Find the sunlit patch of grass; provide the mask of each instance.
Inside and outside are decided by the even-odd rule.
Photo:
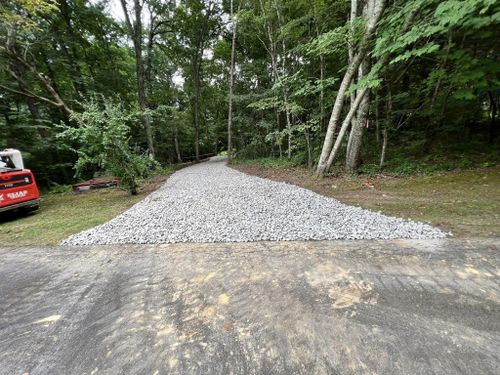
[[[38,211],[29,214],[5,212],[0,217],[0,246],[54,245],[59,243],[66,238],[71,235],[103,223],[115,217],[129,208],[166,181],[169,175],[184,165],[166,167],[149,179],[141,182],[142,186],[138,195],[133,196],[126,192],[117,188],[107,188],[78,193],[68,191],[69,187],[61,187],[49,193],[42,195],[40,207]]]
[[[48,245],[57,244],[70,235],[103,223],[111,219],[144,198],[144,195],[132,196],[121,190],[114,188],[109,188],[80,193],[69,192],[45,195],[41,199],[40,209],[36,212],[28,214],[18,213],[4,213],[0,220],[0,245],[5,246]]]

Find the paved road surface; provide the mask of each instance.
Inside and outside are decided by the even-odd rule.
[[[266,242],[238,244],[196,244],[77,247],[53,247],[0,249],[0,374],[359,374],[497,374],[500,367],[500,305],[498,240],[454,240],[414,241]]]

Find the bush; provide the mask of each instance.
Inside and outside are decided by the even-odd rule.
[[[130,144],[130,128],[129,124],[138,119],[138,111],[126,111],[120,104],[108,99],[99,100],[94,99],[82,104],[84,111],[72,114],[71,119],[76,123],[77,127],[62,126],[65,130],[57,136],[78,144],[78,148],[71,148],[79,155],[75,167],[77,176],[81,176],[83,172],[89,168],[99,168],[121,179],[121,186],[127,190],[133,195],[137,194],[138,178],[145,177],[159,165],[145,155],[140,155],[138,151],[133,149]]]

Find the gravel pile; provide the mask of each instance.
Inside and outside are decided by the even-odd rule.
[[[446,237],[443,232],[426,224],[386,216],[382,214],[343,204],[334,199],[325,197],[296,186],[247,175],[227,167],[223,158],[213,158],[212,160],[183,169],[173,174],[163,186],[119,216],[104,224],[71,236],[62,244],[77,245],[139,243],[216,242],[240,242],[266,240],[321,240],[344,239],[396,239],[407,238],[420,239]]]

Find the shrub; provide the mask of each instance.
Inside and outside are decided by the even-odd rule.
[[[82,104],[83,112],[72,114],[71,119],[76,123],[77,127],[62,126],[65,130],[58,136],[78,144],[78,148],[71,148],[79,155],[74,167],[76,171],[77,176],[81,176],[84,171],[90,167],[100,168],[121,179],[121,186],[127,190],[133,195],[137,194],[138,178],[144,177],[158,164],[144,155],[140,155],[137,150],[133,149],[130,143],[130,123],[137,120],[138,116],[137,111],[127,111],[120,104],[108,99],[98,100],[95,98]]]

